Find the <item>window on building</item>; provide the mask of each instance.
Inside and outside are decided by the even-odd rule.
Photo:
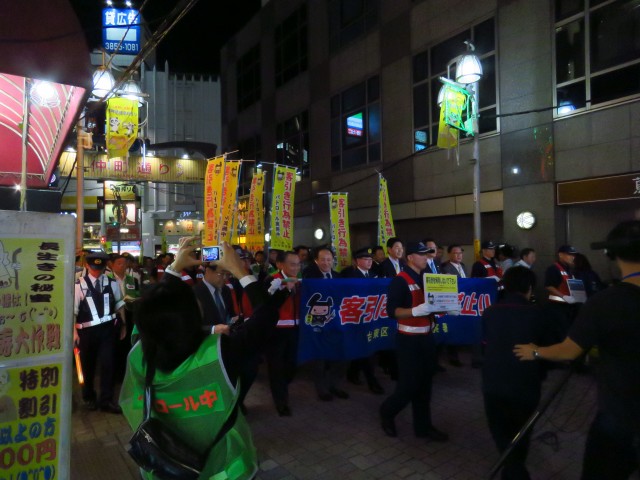
[[[295,77],[299,74],[307,70],[308,58],[308,42],[307,11],[306,4],[304,4],[275,28],[275,63],[276,87],[279,87]]]
[[[440,77],[455,78],[455,58],[464,53],[466,48],[464,42],[468,40],[472,42],[476,49],[475,53],[480,57],[483,69],[483,76],[479,85],[479,128],[480,134],[495,132],[499,127],[497,119],[496,50],[494,18],[490,18],[431,47],[413,57],[413,114],[414,132],[413,143],[415,152],[435,146],[437,141],[440,108],[437,103],[438,94],[442,85]]]
[[[240,196],[249,194],[253,174],[262,158],[262,148],[260,135],[255,135],[239,142],[237,152],[231,153],[227,158],[232,159],[255,160],[255,162],[243,162],[240,174],[238,194]]]
[[[328,4],[329,12],[330,50],[333,52],[345,46],[368,33],[378,25],[379,9],[379,0],[330,0]]]
[[[614,1],[594,0],[556,0],[555,9],[555,52],[556,116],[563,116],[578,110],[584,110],[596,106],[640,96],[640,43],[638,35],[640,31],[640,8],[637,0],[618,0]]]
[[[381,161],[381,118],[379,77],[375,76],[331,98],[331,140],[332,170],[337,171]]]
[[[276,134],[277,145],[276,146],[276,163],[286,165],[293,166],[298,169],[298,179],[309,177],[309,140],[308,113],[306,111],[277,125]]]
[[[241,111],[258,101],[261,95],[260,66],[260,49],[258,44],[240,58],[236,65],[237,73],[237,105],[238,111]]]

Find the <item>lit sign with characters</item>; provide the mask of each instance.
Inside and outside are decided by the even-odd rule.
[[[141,18],[138,10],[130,9],[104,8],[102,14],[102,33],[103,46],[106,51],[110,53],[118,52],[117,53],[134,55],[139,53],[141,44],[140,35],[141,30],[139,25],[141,24]]]
[[[363,119],[363,114],[364,113],[360,112],[356,114],[348,117],[347,117],[346,121],[347,127],[347,134],[351,136],[362,137],[363,135],[364,124]]]

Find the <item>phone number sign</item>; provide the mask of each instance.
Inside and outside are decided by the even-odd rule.
[[[138,10],[130,9],[104,8],[102,15],[102,32],[103,48],[110,53],[131,54],[135,55],[139,52],[141,43],[140,36],[141,31],[140,26],[142,19]]]

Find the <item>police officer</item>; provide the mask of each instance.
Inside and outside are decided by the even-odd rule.
[[[431,332],[435,324],[433,307],[425,302],[422,274],[427,266],[428,254],[431,250],[421,242],[409,242],[406,247],[407,261],[407,268],[391,280],[388,291],[387,312],[398,321],[398,334],[396,338],[396,350],[398,366],[398,380],[394,393],[383,402],[380,408],[381,425],[384,432],[391,437],[397,436],[394,419],[408,404],[412,404],[414,432],[416,436],[430,439],[434,441],[443,442],[448,440],[448,435],[433,426],[430,407],[432,379],[436,369],[436,342]]]
[[[575,256],[578,252],[572,245],[562,245],[558,248],[557,255],[557,261],[553,264],[549,266],[545,272],[545,281],[544,285],[548,293],[549,306],[557,313],[563,322],[562,327],[564,334],[568,333],[569,328],[578,312],[580,304],[576,304],[576,299],[572,296],[567,280],[575,278],[573,274],[573,267]]]
[[[121,409],[114,401],[114,373],[115,345],[118,331],[121,341],[126,334],[126,325],[124,321],[124,302],[118,284],[104,274],[109,257],[100,251],[86,256],[87,274],[79,279],[75,285],[74,308],[75,325],[74,332],[74,343],[80,347],[80,356],[85,380],[82,389],[83,400],[88,411],[99,409],[109,413],[121,413]],[[101,364],[100,377],[100,395],[98,399],[94,387],[95,372],[98,358]]]

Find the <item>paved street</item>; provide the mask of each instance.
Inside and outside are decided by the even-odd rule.
[[[397,417],[398,438],[385,437],[379,425],[377,409],[384,397],[371,394],[364,386],[344,385],[352,397],[347,400],[318,401],[307,371],[303,367],[291,388],[291,407],[294,415],[289,418],[278,418],[271,401],[264,366],[247,399],[248,417],[259,453],[261,468],[257,478],[262,480],[281,479],[454,479],[458,480],[486,478],[498,457],[486,425],[480,391],[480,372],[469,367],[470,357],[463,351],[460,357],[466,365],[460,368],[448,367],[446,372],[437,374],[434,383],[433,418],[436,426],[451,435],[448,443],[435,443],[415,438],[412,433],[409,407]],[[575,374],[536,426],[528,463],[534,479],[578,479],[586,431],[595,410],[595,386],[591,374]],[[73,415],[72,464],[72,480],[138,479],[137,469],[123,448],[131,434],[123,416],[77,410]],[[563,370],[552,370],[546,388],[558,382]],[[390,392],[394,382],[380,373],[381,384]]]

